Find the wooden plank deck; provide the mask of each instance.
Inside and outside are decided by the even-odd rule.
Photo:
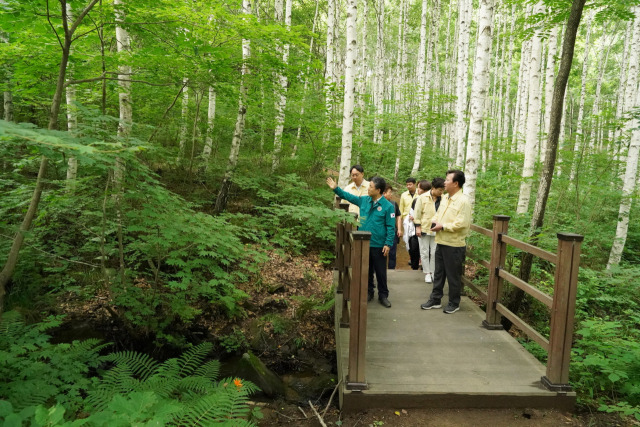
[[[388,270],[391,308],[384,308],[376,299],[368,304],[366,364],[366,379],[369,389],[361,392],[346,390],[344,385],[348,367],[349,329],[339,327],[342,295],[336,295],[336,332],[338,375],[343,379],[340,389],[340,405],[344,411],[355,411],[370,408],[533,408],[553,408],[570,411],[575,403],[575,392],[559,393],[546,390],[540,383],[540,378],[545,375],[545,367],[506,332],[487,330],[480,325],[485,316],[484,312],[465,296],[462,300],[460,311],[451,315],[443,313],[442,309],[420,310],[420,304],[426,301],[431,290],[431,284],[424,283],[424,276],[419,272],[407,270]],[[446,288],[443,306],[447,303]]]

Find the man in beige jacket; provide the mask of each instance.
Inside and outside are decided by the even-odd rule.
[[[368,195],[369,183],[364,177],[364,171],[361,165],[356,164],[352,166],[350,171],[350,175],[352,182],[345,187],[344,190],[346,192],[359,197]],[[359,215],[360,211],[358,206],[349,202],[350,204],[349,208],[349,212],[355,213]]]
[[[459,170],[448,170],[444,186],[447,193],[443,198],[436,214],[432,220],[433,226],[430,231],[436,231],[435,271],[433,289],[428,301],[420,306],[426,310],[441,307],[445,279],[449,286],[449,304],[443,309],[444,313],[451,314],[459,310],[460,298],[462,287],[461,280],[466,251],[466,238],[469,232],[471,221],[471,205],[469,199],[461,191],[465,181],[464,173]]]

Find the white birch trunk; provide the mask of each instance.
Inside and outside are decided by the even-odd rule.
[[[280,86],[280,92],[277,96],[276,109],[276,124],[274,140],[274,149],[272,163],[272,172],[274,172],[279,165],[280,155],[282,148],[282,141],[285,118],[285,112],[287,100],[287,93],[288,79],[284,69],[278,73],[278,82]],[[291,18],[292,0],[286,0],[284,21],[287,31],[290,31],[291,23]],[[289,54],[289,44],[285,43],[282,54],[283,62],[285,68],[288,64]],[[281,8],[281,0],[279,2]]]
[[[633,129],[631,136],[631,140],[627,154],[627,160],[625,164],[625,172],[623,182],[622,195],[622,199],[620,204],[615,238],[610,253],[609,259],[607,265],[607,269],[620,263],[626,241],[628,229],[630,213],[636,181],[636,176],[638,168],[638,158],[640,151],[640,122],[636,117],[627,123],[626,129]],[[640,91],[636,91],[635,107],[640,107]],[[637,17],[640,8],[635,8]]]
[[[216,102],[217,95],[215,90],[213,86],[210,85],[208,95],[207,130],[203,152],[202,156],[204,164],[206,170],[208,163],[209,159],[212,152],[213,142],[213,135],[215,118]]]
[[[516,152],[524,153],[525,146],[524,142],[526,137],[526,126],[527,110],[529,103],[529,88],[530,60],[532,44],[532,40],[527,40],[523,42],[522,51],[522,57],[520,78],[519,85],[518,110],[517,118],[514,118],[514,127],[513,142]]]
[[[66,100],[67,126],[68,132],[73,135],[74,135],[77,129],[78,120],[77,119],[77,110],[75,105],[76,101],[76,91],[74,85],[68,85],[65,89]],[[68,189],[73,189],[75,186],[75,181],[77,177],[78,163],[76,157],[71,156],[68,160],[66,179],[67,177],[67,185]],[[68,2],[66,5],[67,20],[73,23],[73,18],[71,6]],[[73,71],[69,65],[67,74],[70,78],[67,80],[71,80]],[[72,54],[74,49],[70,48],[70,57]]]
[[[480,0],[480,6],[478,20],[479,27],[475,62],[470,99],[470,114],[469,135],[467,146],[465,169],[466,182],[465,187],[465,193],[469,198],[473,209],[475,201],[477,174],[480,151],[480,145],[482,137],[486,100],[489,87],[489,72],[491,52],[494,0]]]
[[[310,39],[309,48],[309,58],[307,64],[306,71],[304,77],[304,83],[303,94],[301,102],[299,125],[297,130],[296,141],[292,150],[291,158],[295,157],[297,152],[297,148],[300,141],[303,117],[305,112],[304,105],[306,98],[308,87],[310,71],[314,41],[313,35]],[[316,5],[312,27],[312,33],[315,33],[320,1],[316,0]]]
[[[456,88],[456,93],[457,97],[456,104],[456,148],[455,165],[461,165],[464,163],[466,131],[466,122],[465,115],[467,108],[467,89],[468,69],[469,47],[469,41],[472,12],[472,2],[468,0],[459,0],[459,15],[458,30],[459,34],[458,43],[458,50]]]
[[[368,71],[367,66],[367,48],[366,41],[368,17],[368,1],[364,1],[364,6],[361,42],[359,48],[360,55],[359,68],[358,87],[357,94],[358,98],[359,124],[359,128],[357,142],[359,147],[361,147],[364,136],[364,127],[366,115],[365,98],[367,75]]]
[[[605,49],[605,38],[603,32],[602,41],[601,58],[599,62],[599,69],[591,115],[592,124],[591,125],[591,131],[589,141],[589,147],[592,152],[596,147],[596,143],[598,127],[596,121],[600,114],[600,99],[602,84],[607,63],[608,63],[609,54],[615,38],[612,34],[610,42]]]
[[[383,139],[382,120],[383,115],[384,83],[385,79],[384,70],[385,53],[384,50],[384,33],[385,11],[385,0],[379,0],[377,8],[377,34],[376,57],[375,73],[374,96],[375,113],[374,118],[374,135],[373,140],[374,144],[381,144]]]
[[[420,165],[422,151],[426,142],[427,134],[427,119],[426,115],[429,107],[429,96],[431,88],[431,73],[432,61],[431,57],[435,50],[435,42],[437,37],[437,33],[439,17],[439,5],[438,0],[433,0],[431,30],[428,45],[426,39],[426,13],[427,1],[422,1],[422,19],[424,19],[424,27],[421,20],[421,37],[420,46],[423,46],[423,27],[425,38],[424,43],[428,46],[426,54],[423,58],[418,57],[424,62],[419,62],[418,85],[420,92],[418,97],[419,103],[422,113],[417,126],[416,152],[414,158],[414,162],[411,173],[412,176],[417,176]],[[419,54],[424,54],[421,49]]]
[[[242,39],[242,50],[243,62],[241,72],[241,76],[237,118],[228,161],[226,170],[220,190],[215,203],[214,211],[219,213],[226,209],[228,194],[237,163],[240,146],[242,142],[244,133],[246,111],[247,107],[246,103],[247,97],[246,77],[249,72],[248,65],[248,61],[250,57],[250,41],[247,39]],[[246,16],[251,14],[251,4],[250,0],[243,0],[243,12]]]
[[[181,122],[179,138],[179,150],[177,159],[178,163],[182,158],[184,154],[185,144],[186,144],[188,120],[188,107],[189,103],[188,84],[188,80],[185,76],[183,79],[183,96],[182,101]]]
[[[512,16],[509,34],[509,51],[508,68],[506,80],[506,85],[505,96],[506,100],[502,114],[503,120],[503,124],[501,127],[501,132],[502,138],[506,141],[508,137],[509,127],[511,122],[510,119],[511,115],[510,111],[511,99],[510,93],[511,89],[511,83],[513,64],[514,38],[515,15],[516,11],[516,7],[514,3],[511,10],[511,16]]]
[[[132,68],[128,65],[120,65],[118,68],[119,104],[119,124],[117,134],[119,140],[125,140],[129,137],[132,127],[132,113],[131,82]],[[130,52],[130,38],[127,30],[120,25],[124,20],[124,14],[117,7],[124,4],[124,0],[114,0],[116,24],[116,38],[117,52],[122,55]],[[116,161],[116,167],[114,173],[114,179],[118,188],[120,186],[124,177],[124,165],[119,157]]]
[[[334,3],[338,0],[328,0],[327,25],[326,57],[325,74],[325,100],[327,119],[327,130],[325,130],[325,140],[328,140],[330,132],[328,130],[328,126],[331,122],[333,107],[333,97],[335,80],[333,75],[334,71],[334,42],[336,4]]]
[[[340,188],[348,185],[350,173],[353,133],[353,124],[355,100],[355,76],[357,68],[357,0],[348,0],[347,8],[346,29],[347,49],[345,63],[345,76],[344,99],[342,131],[342,143],[339,182]]]
[[[620,121],[622,118],[624,105],[626,82],[628,63],[628,58],[630,54],[630,46],[634,28],[633,21],[629,21],[625,31],[624,42],[621,61],[619,82],[616,103],[616,121]],[[620,131],[615,130],[613,138],[614,140],[612,147],[618,146],[618,139],[620,135]],[[620,159],[620,150],[616,150],[616,163],[619,163]]]
[[[529,61],[529,88],[526,126],[525,149],[525,155],[518,203],[516,213],[521,214],[527,212],[530,199],[532,184],[532,179],[537,153],[541,105],[540,90],[540,76],[542,53],[542,34],[538,30],[531,41],[531,53]],[[544,4],[540,1],[534,8],[534,14],[544,13]]]
[[[543,144],[541,150],[541,162],[544,163],[546,154],[546,144],[547,140],[546,135],[548,134],[550,125],[550,116],[553,93],[554,89],[555,75],[555,57],[557,53],[558,30],[558,26],[554,26],[551,30],[547,41],[548,47],[547,54],[545,84],[545,92],[544,129]]]
[[[590,11],[587,17],[587,22],[584,57],[583,62],[581,84],[581,90],[579,102],[577,123],[576,128],[574,144],[574,157],[572,163],[570,175],[570,182],[574,182],[578,169],[578,165],[581,161],[582,157],[583,128],[584,112],[584,108],[586,97],[586,83],[588,76],[589,56],[591,32],[593,18],[596,12]]]

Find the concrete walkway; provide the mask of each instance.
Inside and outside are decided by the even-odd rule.
[[[366,365],[366,381],[370,389],[361,392],[345,390],[344,383],[340,391],[341,407],[345,410],[360,410],[372,407],[385,408],[446,407],[452,408],[477,407],[493,408],[502,407],[532,407],[570,409],[575,403],[575,393],[558,393],[545,390],[540,383],[540,378],[545,375],[545,367],[531,355],[505,331],[489,331],[480,326],[485,313],[467,297],[463,297],[459,311],[453,314],[444,314],[442,309],[422,310],[420,304],[427,301],[432,285],[424,283],[424,275],[418,271],[389,270],[389,282],[391,309],[384,308],[376,299],[369,303],[368,311]],[[336,295],[336,327],[339,379],[347,375],[349,330],[338,327],[341,308],[341,295]],[[443,308],[448,300],[446,288]]]

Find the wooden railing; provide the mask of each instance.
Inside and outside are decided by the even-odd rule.
[[[484,327],[491,330],[503,329],[500,320],[504,316],[548,352],[546,375],[541,378],[542,384],[549,390],[560,392],[572,391],[568,383],[569,368],[581,243],[584,236],[567,233],[557,233],[558,243],[557,255],[508,236],[509,216],[495,215],[493,219],[493,230],[471,225],[471,230],[491,238],[491,260],[475,260],[489,270],[489,283],[486,293],[473,284],[467,277],[462,277],[463,283],[483,298],[486,303],[486,318],[482,322]],[[347,388],[351,390],[363,390],[368,388],[365,378],[365,363],[367,304],[367,289],[370,233],[357,231],[348,220],[338,224],[336,234],[336,266],[338,274],[337,292],[342,295],[342,312],[340,327],[350,329]],[[553,296],[548,295],[504,270],[508,244],[556,265]],[[548,340],[500,302],[503,284],[505,280],[522,290],[544,304],[551,310],[551,326]],[[348,210],[348,203],[337,203],[341,209]]]
[[[541,378],[542,383],[548,390],[564,392],[570,391],[569,381],[569,367],[575,308],[580,252],[583,236],[569,233],[557,233],[558,242],[557,255],[508,236],[508,225],[510,217],[497,215],[493,217],[493,230],[471,225],[471,230],[492,238],[491,261],[475,260],[489,270],[489,281],[486,294],[464,276],[462,282],[483,298],[486,303],[486,317],[482,324],[488,329],[501,329],[500,316],[507,318],[530,338],[538,343],[548,354],[546,375]],[[549,296],[505,270],[507,244],[512,246],[556,265],[553,296]],[[548,340],[500,302],[504,280],[519,288],[548,307],[551,311],[550,332]]]
[[[346,381],[346,388],[350,390],[364,390],[368,388],[365,378],[365,359],[366,339],[368,280],[369,248],[371,232],[357,231],[351,222],[345,220],[339,223],[336,230],[336,267],[338,275],[337,293],[342,295],[342,314],[340,322],[340,328],[350,328],[348,367],[348,375]],[[345,203],[339,203],[339,207],[347,212],[349,204]]]

